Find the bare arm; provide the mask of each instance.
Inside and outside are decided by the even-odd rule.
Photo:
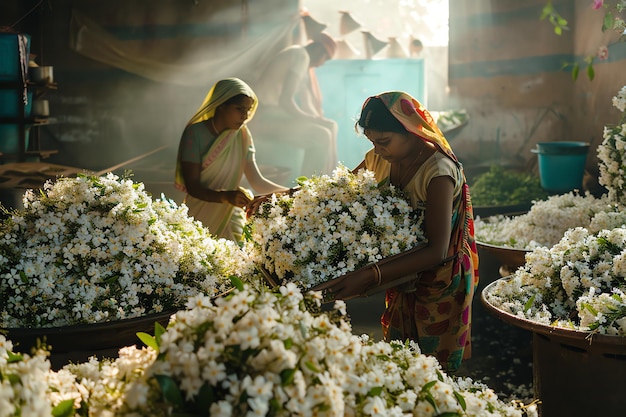
[[[240,190],[212,190],[203,187],[200,182],[201,164],[182,161],[181,164],[182,174],[188,194],[198,199],[209,202],[231,204],[240,207],[245,207],[251,199],[245,193]]]
[[[428,242],[425,247],[406,256],[397,257],[391,262],[383,263],[380,267],[381,283],[377,282],[376,272],[374,268],[356,271],[338,279],[316,286],[313,290],[330,290],[335,298],[346,300],[360,296],[367,290],[379,284],[384,284],[419,271],[429,269],[438,265],[446,258],[451,234],[451,223],[454,183],[450,177],[443,176],[432,179],[427,189],[427,199],[425,217],[425,232]]]
[[[281,192],[285,192],[289,190],[289,188],[275,183],[263,176],[255,160],[251,159],[246,162],[244,169],[244,173],[251,187],[259,194],[267,194]]]

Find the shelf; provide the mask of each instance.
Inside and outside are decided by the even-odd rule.
[[[52,83],[48,82],[44,83],[38,83],[31,81],[26,80],[26,87],[32,89],[47,89],[55,90],[59,87],[56,83]],[[0,89],[20,89],[24,88],[24,83],[21,81],[0,81]]]
[[[18,65],[17,76],[11,81],[4,80],[0,81],[0,91],[14,90],[8,94],[4,92],[2,97],[6,97],[7,110],[4,114],[9,116],[0,117],[0,125],[15,125],[17,133],[12,126],[3,130],[0,154],[1,164],[16,162],[23,163],[30,160],[47,158],[54,154],[58,153],[58,150],[40,150],[39,127],[56,122],[56,120],[49,117],[36,116],[31,114],[26,117],[25,110],[25,104],[22,98],[23,93],[28,91],[29,100],[33,100],[43,95],[48,91],[57,89],[58,85],[49,78],[36,82],[28,78],[22,66]]]

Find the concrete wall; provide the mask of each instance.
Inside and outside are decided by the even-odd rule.
[[[50,103],[51,123],[40,130],[42,148],[59,150],[58,154],[51,156],[46,162],[75,166],[97,171],[112,167],[164,146],[168,148],[140,164],[135,163],[125,167],[134,170],[136,179],[171,184],[179,139],[185,124],[199,106],[213,83],[227,76],[251,77],[262,63],[262,56],[271,56],[273,51],[297,40],[298,29],[288,25],[299,17],[299,0],[215,0],[207,1],[177,0],[109,0],[102,2],[87,0],[59,0],[52,2],[28,0],[7,0],[0,3],[0,29],[31,34],[31,50],[38,64],[53,66],[57,89],[45,94]],[[253,50],[254,45],[262,45],[261,51]]]
[[[604,12],[592,10],[590,0],[553,1],[554,6],[569,23],[570,30],[559,36],[554,33],[552,25],[546,20],[540,20],[542,9],[547,2],[543,0],[518,1],[514,0],[478,0],[469,2],[451,2],[450,13],[449,80],[450,87],[449,105],[467,108],[471,118],[470,123],[461,131],[452,144],[470,172],[477,172],[494,163],[529,171],[537,171],[537,156],[530,152],[538,141],[588,141],[592,144],[587,162],[587,171],[597,173],[596,146],[601,142],[603,127],[606,123],[617,122],[618,114],[611,106],[611,99],[626,82],[624,45],[616,41],[615,34],[603,34],[600,28]],[[572,80],[570,68],[563,68],[563,63],[583,62],[586,55],[594,55],[601,44],[609,45],[609,59],[601,62],[594,60],[595,80],[589,81],[583,67],[577,80]]]
[[[60,122],[42,130],[42,145],[60,150],[49,161],[93,169],[103,169],[163,145],[171,146],[170,152],[151,164],[165,173],[164,178],[169,181],[179,137],[183,127],[208,90],[211,73],[205,75],[206,81],[181,85],[179,73],[177,83],[166,82],[124,70],[90,58],[70,47],[72,11],[78,9],[118,38],[128,42],[141,54],[167,54],[172,65],[185,63],[185,50],[206,45],[206,59],[210,61],[215,47],[228,47],[230,40],[258,36],[283,23],[298,11],[299,1],[293,0],[144,1],[113,0],[104,2],[85,0],[42,2],[31,0],[7,0],[0,3],[0,26],[32,34],[32,48],[40,65],[54,65],[58,90],[48,94],[51,114]],[[595,147],[601,142],[603,125],[617,121],[618,113],[611,105],[611,98],[626,82],[626,43],[618,42],[615,35],[600,32],[603,11],[593,11],[589,0],[553,0],[553,4],[569,22],[571,30],[557,37],[548,21],[538,19],[546,0],[479,0],[465,1],[451,0],[450,5],[450,37],[448,66],[449,92],[438,108],[467,108],[471,120],[452,140],[453,147],[466,166],[469,176],[495,163],[530,171],[537,169],[536,155],[530,152],[537,142],[566,140],[589,141],[592,145],[587,164],[589,173],[596,173]],[[581,62],[603,44],[609,45],[609,60],[594,61],[595,79],[589,82],[582,70],[577,82],[572,80],[569,70],[562,68],[563,62]],[[28,15],[32,7],[40,2],[40,7]],[[245,70],[254,72],[255,66],[251,65]]]

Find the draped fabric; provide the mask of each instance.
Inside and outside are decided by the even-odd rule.
[[[248,160],[253,157],[254,150],[251,133],[245,124],[239,130],[227,129],[219,135],[202,158],[202,168],[200,181],[203,188],[214,190],[236,190],[239,186],[243,176],[244,168]],[[215,235],[240,242],[245,219],[242,209],[228,204],[207,202],[186,194],[185,203],[189,208],[189,215],[200,221]],[[244,82],[236,78],[227,78],[213,85],[203,102],[187,124],[186,133],[191,125],[203,124],[215,115],[216,109],[232,97],[243,94],[253,99],[253,104],[249,112],[249,120],[254,116],[258,103],[254,91]],[[186,192],[181,165],[181,149],[177,158],[175,176],[175,185],[177,189]]]
[[[188,15],[181,15],[183,8],[178,2],[173,2],[167,7],[171,8],[172,22],[160,23],[167,15],[156,17],[157,23],[138,21],[135,28],[128,28],[129,22],[116,23],[115,19],[106,21],[107,26],[103,25],[104,17],[91,17],[94,13],[87,14],[73,8],[70,20],[70,48],[80,54],[96,61],[155,81],[187,86],[204,86],[213,84],[216,80],[235,76],[251,83],[259,73],[259,69],[265,65],[283,48],[294,43],[294,34],[300,23],[300,17],[297,9],[292,11],[285,7],[273,9],[269,7],[263,16],[251,15],[247,20],[236,7],[233,12],[211,14],[206,10],[191,11]],[[175,19],[199,19],[193,24],[183,24]],[[162,31],[166,34],[150,38],[151,32]],[[271,23],[260,21],[274,15]],[[157,6],[147,4],[151,14]],[[201,4],[205,8],[212,7],[210,2]],[[204,13],[208,17],[206,22],[200,21]],[[122,2],[119,7],[131,7]],[[123,16],[116,15],[117,20],[123,20]],[[142,17],[137,9],[135,16]],[[105,8],[107,3],[96,7]],[[228,18],[228,25],[222,23]],[[169,33],[178,30],[183,33]]]
[[[238,130],[227,130],[221,134],[204,158],[200,181],[204,188],[216,190],[237,190],[243,175],[243,168],[248,157],[251,144],[249,130],[245,126]],[[229,204],[206,202],[187,194],[184,201],[189,209],[188,214],[203,223],[213,235],[229,239],[237,242],[241,241],[245,216],[242,209]],[[180,187],[180,182],[176,185]]]
[[[405,93],[393,91],[377,95],[392,113],[408,130],[422,139],[435,144],[438,150],[453,163],[443,163],[435,154],[420,167],[405,189],[410,195],[414,208],[425,207],[426,197],[423,193],[432,178],[443,175],[450,176],[456,183],[451,222],[452,230],[448,251],[448,261],[433,270],[422,272],[412,285],[388,289],[386,295],[386,308],[381,318],[385,340],[410,339],[417,341],[423,353],[435,355],[447,370],[454,371],[461,365],[462,360],[471,357],[471,304],[478,281],[478,254],[474,236],[473,213],[469,191],[461,165],[444,136],[428,111],[416,99]],[[377,180],[389,184],[390,165],[376,155],[370,154],[365,159],[367,168],[375,171]]]

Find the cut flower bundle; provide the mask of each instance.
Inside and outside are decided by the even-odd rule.
[[[270,290],[261,286],[236,284],[237,288],[227,295],[216,299],[200,296],[190,299],[186,310],[177,312],[167,329],[157,327],[154,337],[142,335],[149,347],[139,349],[133,346],[122,349],[118,359],[67,365],[57,373],[40,368],[45,383],[25,387],[28,376],[16,372],[34,359],[27,356],[15,358],[9,363],[11,345],[0,336],[0,376],[10,376],[16,383],[9,390],[15,389],[15,398],[22,398],[17,390],[24,389],[30,397],[42,398],[61,415],[61,408],[65,406],[67,416],[193,416],[210,415],[214,417],[249,416],[404,416],[408,415],[429,416],[537,416],[535,407],[503,402],[486,386],[466,378],[454,378],[445,374],[435,358],[420,354],[418,346],[397,342],[373,342],[366,337],[353,335],[349,322],[345,320],[345,303],[338,302],[334,311],[327,313],[320,312],[321,293],[303,293],[293,282]],[[9,402],[6,408],[0,408],[0,417],[10,416],[13,410]],[[10,379],[0,378],[1,384]]]
[[[315,176],[301,183],[301,188],[292,195],[272,196],[271,200],[263,204],[249,224],[249,234],[245,249],[253,261],[281,281],[293,281],[305,288],[333,279],[385,258],[413,248],[425,240],[422,228],[423,212],[414,210],[400,190],[392,186],[384,187],[378,185],[372,172],[364,169],[354,174],[341,164],[331,175]]]
[[[153,313],[176,310],[183,307],[188,297],[199,294],[215,295],[232,287],[228,276],[245,274],[254,267],[235,243],[226,240],[213,238],[201,223],[188,216],[186,206],[179,206],[167,199],[153,200],[140,183],[110,174],[100,177],[81,175],[47,182],[39,192],[28,190],[23,197],[24,209],[13,212],[0,225],[0,328],[67,326],[80,323],[96,323],[138,317]]]

